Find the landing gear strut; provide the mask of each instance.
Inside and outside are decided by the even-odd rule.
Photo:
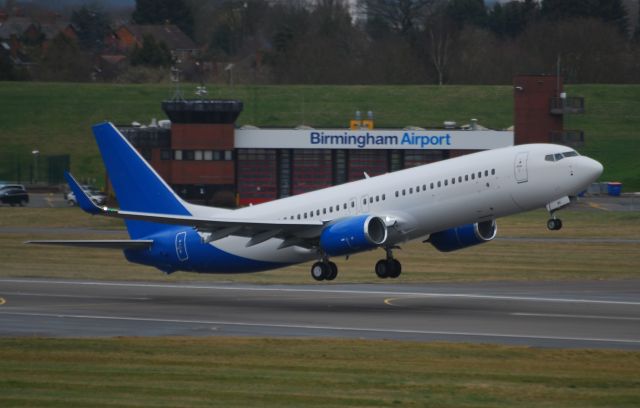
[[[311,276],[317,281],[321,281],[325,280],[330,281],[334,280],[337,277],[338,271],[337,265],[335,263],[328,260],[322,260],[324,261],[319,261],[313,264],[311,268]]]
[[[389,278],[396,278],[401,275],[402,270],[401,263],[393,257],[392,248],[385,248],[387,255],[386,259],[379,260],[375,266],[375,272],[378,277],[382,279]]]
[[[571,204],[571,199],[569,196],[565,196],[547,204],[546,207],[551,217],[547,222],[548,229],[554,231],[562,229],[562,221],[556,217],[555,212]]]

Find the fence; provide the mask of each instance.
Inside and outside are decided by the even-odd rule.
[[[24,184],[43,184],[54,185],[64,183],[64,172],[70,169],[70,155],[36,155],[29,153],[2,153],[0,156],[0,181],[6,181]]]

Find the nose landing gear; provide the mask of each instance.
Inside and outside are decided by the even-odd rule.
[[[556,217],[549,219],[547,222],[547,228],[552,231],[559,230],[562,228],[562,223],[561,219],[555,218]]]
[[[571,204],[571,200],[569,196],[565,196],[547,204],[546,207],[551,217],[547,222],[547,227],[549,230],[556,231],[562,229],[562,221],[555,216],[555,212]]]

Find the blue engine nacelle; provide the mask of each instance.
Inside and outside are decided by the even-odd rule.
[[[327,255],[334,256],[345,255],[372,249],[380,245],[384,244],[387,238],[387,229],[384,221],[379,217],[368,215],[361,215],[345,219],[340,220],[326,227],[322,232],[320,238],[320,246]]]
[[[490,241],[495,238],[497,231],[497,226],[495,220],[491,220],[478,223],[464,225],[446,230],[437,233],[431,234],[429,241],[435,248],[442,252],[450,252]]]

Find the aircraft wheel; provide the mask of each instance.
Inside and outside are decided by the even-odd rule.
[[[329,261],[328,263],[329,269],[327,274],[325,278],[326,280],[331,281],[335,279],[337,277],[338,273],[338,269],[337,265],[333,262]]]
[[[391,278],[395,278],[399,277],[402,271],[401,263],[398,260],[394,259],[390,259],[392,260],[388,260],[389,276]]]
[[[556,230],[560,230],[562,227],[562,221],[559,219],[550,219],[547,221],[547,225],[548,229],[553,231]]]
[[[380,260],[376,263],[375,268],[375,272],[378,277],[382,279],[388,278],[390,276],[389,273],[389,266],[387,262],[387,260]]]
[[[311,270],[311,276],[317,281],[321,281],[326,279],[328,270],[330,268],[323,262],[317,262],[312,265]]]

